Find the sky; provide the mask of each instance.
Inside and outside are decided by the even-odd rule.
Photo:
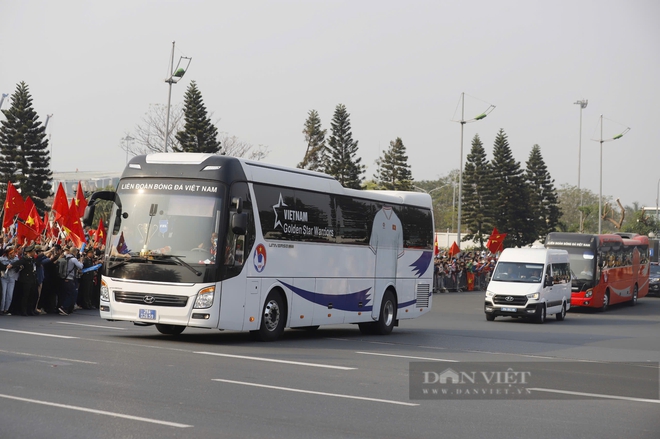
[[[377,160],[398,136],[404,142],[415,181],[436,180],[459,168],[461,144],[461,97],[464,92],[465,121],[474,118],[492,105],[496,107],[485,119],[464,125],[464,161],[475,133],[480,136],[490,160],[497,131],[504,129],[515,159],[524,167],[533,146],[537,143],[556,186],[577,185],[599,194],[600,142],[631,128],[620,140],[602,142],[602,193],[628,205],[655,206],[660,176],[660,31],[660,4],[657,0],[457,1],[434,0],[268,1],[255,0],[71,1],[1,0],[0,5],[0,92],[9,94],[1,108],[8,109],[18,83],[26,82],[42,123],[52,113],[47,129],[52,151],[53,172],[87,171],[121,172],[127,159],[120,140],[134,131],[152,104],[167,104],[171,49],[175,40],[175,64],[182,55],[193,59],[184,78],[172,87],[172,104],[181,104],[190,81],[194,80],[218,130],[252,144],[268,146],[267,162],[293,167],[302,160],[306,147],[302,128],[310,110],[317,110],[328,134],[336,105],[345,104],[368,180],[374,177]],[[581,132],[579,100],[589,100],[582,114]]]

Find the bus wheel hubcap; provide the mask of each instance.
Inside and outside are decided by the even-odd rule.
[[[278,326],[280,314],[279,306],[277,302],[271,299],[266,306],[264,314],[264,322],[268,331],[273,331]]]

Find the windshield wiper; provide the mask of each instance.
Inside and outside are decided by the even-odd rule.
[[[155,259],[161,259],[159,258],[168,259],[172,259],[176,260],[179,264],[187,268],[191,271],[198,276],[202,276],[202,272],[199,271],[184,261],[181,257],[181,256],[159,253],[161,254],[153,254],[149,255]]]

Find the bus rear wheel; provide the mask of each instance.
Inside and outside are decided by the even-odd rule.
[[[271,291],[268,296],[265,302],[261,318],[261,324],[257,334],[260,340],[265,341],[273,341],[277,339],[282,335],[286,321],[286,308],[281,294],[277,291]]]
[[[168,335],[178,335],[182,333],[185,329],[187,327],[178,325],[159,324],[155,324],[156,328],[161,334]]]
[[[636,284],[633,289],[633,292],[630,303],[629,304],[630,306],[634,306],[637,304],[638,296],[638,288]]]

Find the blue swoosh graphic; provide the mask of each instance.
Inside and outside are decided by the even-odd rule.
[[[365,305],[370,300],[371,292],[370,294],[371,287],[357,292],[339,295],[334,295],[318,293],[293,286],[279,280],[278,281],[297,295],[313,303],[327,307],[329,303],[332,303],[334,309],[356,312],[359,311],[372,311],[372,305]],[[363,306],[357,306],[361,301]]]
[[[412,269],[413,273],[417,275],[418,278],[425,274],[429,267],[432,259],[433,251],[424,251],[417,260],[409,266],[414,268]]]

